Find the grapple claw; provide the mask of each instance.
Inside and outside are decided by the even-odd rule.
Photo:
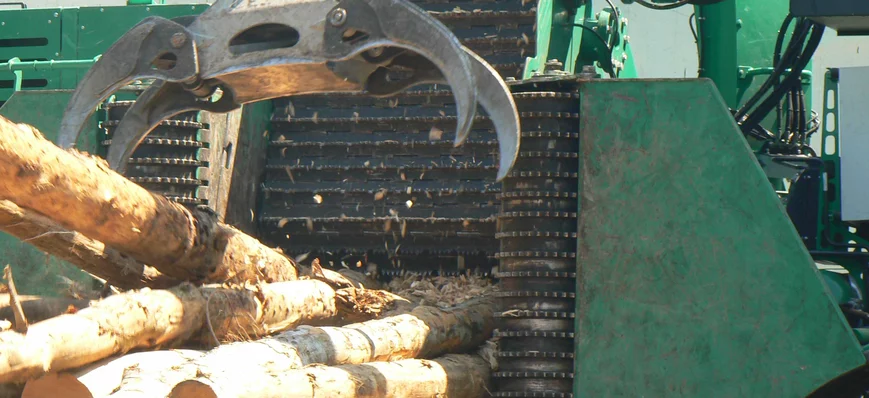
[[[471,61],[472,69],[477,86],[477,99],[486,111],[495,126],[498,137],[500,157],[499,172],[497,176],[498,181],[502,180],[513,166],[518,156],[520,137],[520,129],[518,111],[509,88],[496,71],[485,60],[469,49],[463,48]],[[414,74],[408,78],[399,80],[390,79],[387,70],[382,68],[374,72],[367,88],[371,92],[380,95],[402,91],[418,84],[431,83],[446,83],[445,79],[428,60],[412,55],[396,57],[392,65],[398,65],[414,69]],[[455,147],[460,146],[467,140],[470,130],[456,132]]]
[[[477,98],[477,85],[474,79],[471,62],[458,38],[444,25],[421,8],[407,1],[351,0],[343,0],[334,8],[346,10],[347,20],[344,25],[332,31],[327,30],[327,39],[332,35],[340,33],[342,38],[347,36],[348,29],[358,32],[369,32],[378,28],[382,31],[383,39],[362,40],[354,45],[356,53],[383,46],[403,48],[423,57],[437,68],[445,81],[453,90],[457,108],[457,133],[468,135],[476,114]],[[354,15],[359,16],[351,20]]]
[[[139,98],[118,126],[109,151],[109,162],[115,170],[123,171],[131,154],[146,135],[164,119],[185,111],[200,110],[223,113],[245,104],[293,95],[367,90],[384,96],[394,94],[407,87],[400,85],[381,85],[383,69],[404,62],[419,72],[417,82],[440,80],[451,86],[457,107],[456,145],[460,145],[470,133],[479,101],[492,117],[498,131],[502,154],[500,180],[514,162],[518,148],[518,119],[516,110],[505,84],[487,63],[465,48],[445,25],[408,0],[296,0],[266,0],[255,2],[217,0],[202,14],[173,21],[157,17],[146,19],[117,41],[88,72],[74,94],[64,116],[59,143],[64,147],[72,146],[90,113],[116,90],[134,79],[158,79],[156,83]],[[215,103],[204,100],[214,87],[222,87],[225,97]]]
[[[513,167],[518,156],[520,141],[520,121],[518,111],[510,89],[500,77],[497,71],[483,59],[472,51],[465,49],[472,60],[472,68],[480,91],[477,96],[480,103],[487,113],[495,127],[499,146],[499,167],[496,181],[501,181]],[[468,134],[460,135],[457,131],[456,142],[457,147],[468,138]]]
[[[64,149],[74,146],[87,120],[100,103],[126,84],[138,79],[159,79],[171,81],[183,81],[195,78],[198,68],[195,45],[189,32],[179,23],[159,17],[148,17],[135,26],[111,46],[88,71],[78,85],[69,102],[62,120],[57,144]]]
[[[185,112],[199,110],[217,113],[226,113],[239,107],[232,99],[231,93],[226,93],[214,102],[202,100],[188,91],[181,84],[161,81],[157,81],[140,95],[137,100],[124,115],[114,132],[107,154],[107,161],[112,169],[120,173],[124,173],[131,155],[148,134],[164,120]]]

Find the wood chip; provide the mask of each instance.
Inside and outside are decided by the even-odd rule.
[[[497,286],[487,277],[469,275],[453,276],[425,276],[409,274],[395,277],[388,283],[387,290],[411,301],[418,305],[431,305],[443,308],[451,307],[477,297],[488,295],[497,290]]]

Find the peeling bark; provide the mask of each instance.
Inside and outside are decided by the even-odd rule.
[[[176,279],[172,278],[121,253],[81,234],[67,229],[48,218],[31,210],[24,209],[7,200],[0,200],[0,230],[12,235],[42,251],[67,262],[122,289],[131,289],[147,287],[158,288],[167,288],[181,283]]]
[[[422,397],[465,398],[488,397],[491,370],[488,363],[477,355],[446,355],[433,360],[408,359],[392,362],[378,362],[330,367],[319,365],[289,372],[271,369],[267,366],[249,369],[245,374],[223,375],[230,378],[214,384],[215,379],[201,378],[185,381],[175,386],[170,395],[171,398],[267,398],[292,397],[331,398],[335,397],[358,398],[411,398]],[[231,380],[235,378],[241,379],[249,376],[259,378],[264,375],[269,381],[255,390],[249,390]]]
[[[153,291],[147,290],[112,296],[94,303],[89,307],[74,314],[66,314],[31,325],[26,335],[10,331],[0,332],[0,383],[20,383],[50,372],[75,368],[137,348],[150,348],[187,338],[202,325],[204,314],[204,300],[199,290],[187,284],[165,291]]]
[[[45,374],[78,367],[137,348],[154,348],[160,346],[172,346],[186,341],[221,343],[259,337],[305,324],[331,325],[344,323],[342,316],[358,311],[372,318],[393,304],[393,298],[387,295],[379,295],[377,291],[337,292],[324,282],[313,280],[302,280],[265,285],[255,289],[211,287],[196,288],[187,283],[168,290],[143,290],[116,295],[95,302],[89,307],[74,314],[68,314],[33,324],[26,335],[10,331],[0,332],[0,382],[23,382]],[[367,313],[361,309],[369,305]]]
[[[139,379],[166,380],[184,375],[190,380],[201,375],[212,380],[212,387],[220,389],[238,389],[257,396],[259,389],[268,389],[272,375],[297,369],[314,364],[330,366],[416,358],[420,359],[433,358],[449,353],[461,353],[473,350],[491,337],[494,327],[495,304],[493,298],[483,298],[446,310],[430,307],[418,307],[409,313],[338,327],[316,327],[304,326],[255,341],[230,343],[215,348],[202,357],[179,366],[148,374],[137,373]],[[266,373],[249,373],[251,369],[261,369],[265,367],[270,370]],[[131,391],[121,390],[116,393],[126,397]],[[229,377],[245,373],[245,377]],[[225,382],[234,386],[223,386]]]
[[[72,150],[65,151],[50,142],[31,126],[13,123],[0,116],[0,197],[47,216],[67,229],[78,231],[92,239],[98,240],[174,278],[196,282],[271,282],[297,279],[297,270],[292,260],[235,229],[217,221],[215,216],[201,211],[192,211],[159,195],[155,195],[110,169],[104,160]]]
[[[178,365],[202,356],[203,351],[185,350],[162,350],[164,351],[141,352],[106,359],[72,372],[51,373],[26,383],[20,398],[44,398],[53,397],[76,398],[90,398],[105,397],[121,387],[126,374],[126,383],[134,383],[136,378],[130,375],[136,372],[146,372]],[[177,384],[181,379],[173,381]]]
[[[360,288],[373,289],[383,289],[384,287],[382,284],[372,277],[364,274],[360,272],[344,269],[342,269],[337,272],[349,280],[353,283],[354,287]]]

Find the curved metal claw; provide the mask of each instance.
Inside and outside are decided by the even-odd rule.
[[[496,129],[499,145],[500,160],[497,181],[501,181],[512,168],[518,156],[520,139],[520,123],[517,109],[511,92],[496,70],[481,57],[469,49],[462,47],[471,60],[472,69],[478,89],[477,98],[490,117]],[[388,69],[382,68],[374,72],[367,88],[370,92],[381,95],[403,91],[415,85],[444,83],[444,78],[434,66],[423,58],[411,55],[396,57],[394,64],[412,68],[415,72],[410,78],[399,80],[388,80]],[[455,146],[461,146],[469,136],[469,131],[456,131]]]
[[[465,136],[469,134],[476,114],[477,98],[477,86],[472,69],[471,61],[458,38],[441,22],[419,7],[408,1],[356,0],[342,0],[333,10],[341,8],[346,9],[347,23],[339,28],[327,30],[326,34],[327,42],[331,42],[337,34],[344,38],[348,28],[363,32],[381,31],[386,38],[373,38],[369,40],[362,40],[353,48],[356,53],[383,46],[403,48],[418,54],[426,59],[438,69],[446,82],[452,89],[457,108],[457,132]]]
[[[130,157],[146,136],[164,120],[185,112],[202,110],[217,113],[227,113],[241,106],[234,102],[230,93],[224,92],[222,97],[214,102],[202,100],[183,88],[181,84],[161,81],[157,81],[140,95],[132,106],[124,115],[113,134],[106,159],[112,169],[122,174],[126,171]]]
[[[479,89],[478,99],[490,118],[495,127],[499,146],[499,168],[496,181],[501,181],[513,167],[518,156],[520,141],[520,123],[519,114],[513,97],[509,88],[494,68],[478,55],[471,51],[466,49],[472,61],[472,66]],[[456,142],[457,146],[467,138],[468,134],[461,136],[457,133]]]
[[[88,71],[78,85],[67,106],[61,124],[57,145],[65,149],[74,146],[87,120],[101,102],[128,83],[138,79],[158,79],[170,81],[186,81],[195,78],[198,70],[198,61],[192,35],[179,23],[161,17],[148,17],[135,26],[111,46]]]

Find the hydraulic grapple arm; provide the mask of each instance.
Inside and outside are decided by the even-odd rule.
[[[113,169],[123,172],[130,155],[148,133],[163,120],[194,109],[224,114],[244,104],[292,95],[331,92],[365,91],[378,96],[390,96],[415,85],[426,83],[445,83],[451,87],[456,101],[458,118],[455,145],[461,145],[469,134],[478,103],[485,108],[497,130],[500,149],[499,181],[506,175],[518,156],[519,120],[515,104],[507,86],[491,66],[463,46],[446,26],[406,0],[219,0],[201,15],[170,20],[158,17],[146,18],[111,46],[80,82],[66,109],[58,142],[62,148],[72,147],[91,113],[100,103],[129,82],[144,79],[157,79],[126,114],[114,135],[107,159]]]

